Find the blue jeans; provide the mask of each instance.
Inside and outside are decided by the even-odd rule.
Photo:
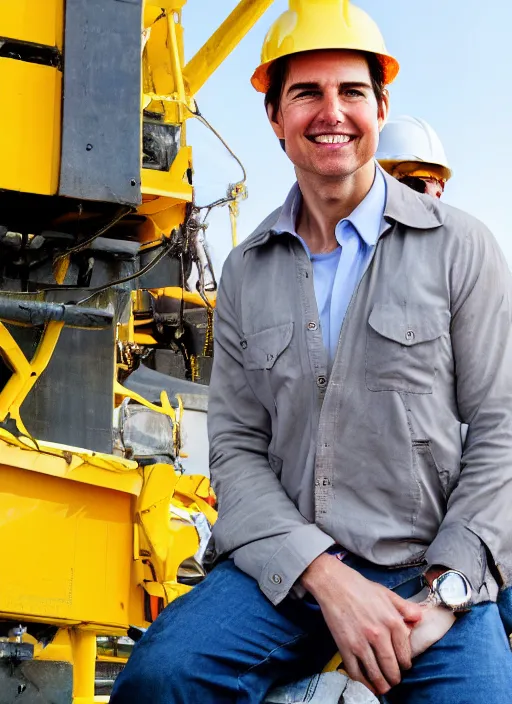
[[[337,650],[318,608],[290,597],[277,607],[273,606],[260,591],[255,581],[240,571],[228,560],[217,566],[200,585],[168,606],[137,645],[125,669],[117,679],[110,704],[260,704],[269,690],[277,684],[302,678],[320,671]],[[386,696],[390,704],[506,704],[512,701],[512,655],[496,605],[488,603],[473,608],[471,612],[460,616],[444,638],[415,660],[412,669],[404,674],[402,683]],[[419,568],[392,570],[377,568],[362,560],[351,558],[349,564],[367,577],[393,589],[406,598],[419,590]]]

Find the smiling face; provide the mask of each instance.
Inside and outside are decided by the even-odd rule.
[[[378,146],[379,133],[386,119],[388,106],[387,92],[378,103],[372,84],[368,62],[365,56],[358,52],[331,50],[308,52],[290,57],[278,109],[274,115],[269,105],[268,113],[274,130],[279,139],[284,140],[286,153],[295,166],[298,177],[313,177],[344,179],[365,169],[373,169],[373,158]]]

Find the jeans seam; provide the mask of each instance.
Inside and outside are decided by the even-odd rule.
[[[237,676],[237,688],[240,692],[241,679],[258,667],[270,659],[273,654],[281,649],[293,644],[301,639],[306,637],[307,634],[303,633],[280,645],[275,647],[263,658],[258,662],[254,664],[242,673]]]

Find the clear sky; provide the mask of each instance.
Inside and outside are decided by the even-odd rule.
[[[381,28],[389,51],[401,62],[401,72],[391,87],[391,115],[409,114],[426,119],[436,129],[444,144],[454,175],[445,192],[446,201],[477,216],[492,229],[512,266],[512,243],[509,204],[510,165],[512,161],[512,84],[510,66],[512,3],[475,0],[357,0],[356,4],[368,12]],[[294,179],[293,170],[275,138],[267,121],[261,96],[252,89],[249,79],[258,62],[263,38],[272,21],[287,8],[287,0],[275,0],[274,4],[199,93],[198,102],[201,111],[221,133],[246,166],[248,174],[249,199],[241,205],[240,238],[247,236],[269,212],[282,203]],[[189,138],[195,149],[194,154],[198,202],[207,202],[225,193],[227,184],[239,179],[239,169],[220,144],[200,125],[190,125]],[[183,13],[187,58],[192,55],[236,5],[236,0],[188,0]],[[217,272],[230,248],[229,212],[224,208],[211,218],[207,236]]]

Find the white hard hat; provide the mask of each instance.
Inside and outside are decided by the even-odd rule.
[[[405,115],[388,121],[381,132],[376,158],[384,169],[392,175],[396,175],[396,166],[402,164],[424,164],[427,172],[427,165],[435,166],[434,176],[436,171],[443,180],[448,180],[452,174],[442,143],[433,128],[425,120]]]

